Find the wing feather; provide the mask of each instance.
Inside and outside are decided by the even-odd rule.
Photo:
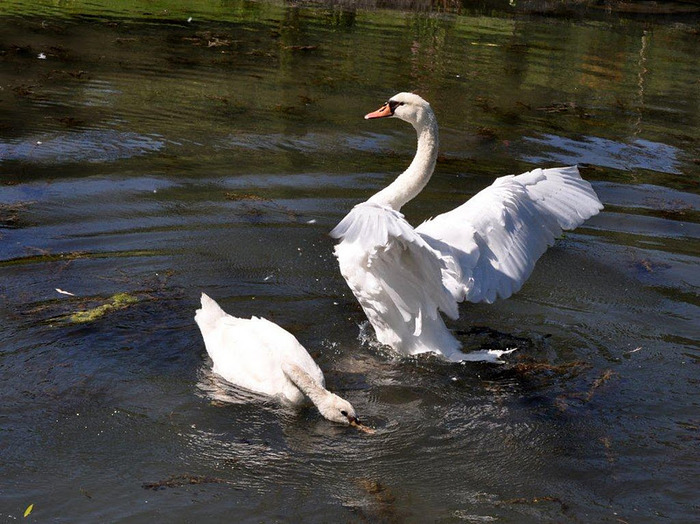
[[[335,248],[343,274],[363,306],[370,304],[375,311],[388,316],[395,308],[404,323],[415,322],[411,330],[416,334],[420,334],[423,317],[437,318],[439,309],[454,319],[458,316],[457,305],[450,291],[443,285],[442,274],[445,269],[445,263],[442,258],[406,221],[400,212],[376,203],[366,202],[356,206],[330,233],[331,237],[342,240]],[[389,305],[381,303],[388,298]]]
[[[576,166],[543,170],[538,169],[516,176],[511,175],[499,178],[491,185],[457,208],[423,223],[415,231],[446,260],[444,275],[445,284],[457,301],[492,302],[498,298],[506,298],[519,290],[530,275],[537,260],[562,232],[576,227],[601,210],[602,206],[590,184],[580,177]]]

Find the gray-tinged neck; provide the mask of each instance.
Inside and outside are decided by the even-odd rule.
[[[308,373],[295,364],[284,364],[282,369],[285,374],[318,408],[320,403],[330,395],[328,391],[314,380]]]
[[[413,124],[418,136],[417,150],[413,160],[409,167],[388,186],[371,197],[368,201],[388,206],[398,211],[401,207],[420,193],[431,177],[437,160],[439,142],[437,122],[433,112],[429,109],[423,113],[421,120]]]

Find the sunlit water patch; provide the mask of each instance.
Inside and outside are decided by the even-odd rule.
[[[532,149],[532,144],[536,144],[538,149],[544,153],[537,156],[525,154],[523,160],[536,164],[553,163],[568,165],[586,164],[628,171],[638,169],[646,169],[665,173],[682,174],[679,156],[680,150],[672,146],[640,139],[636,139],[629,144],[617,142],[599,137],[585,137],[579,140],[570,139],[553,135],[546,135],[540,138],[527,138],[523,149]]]

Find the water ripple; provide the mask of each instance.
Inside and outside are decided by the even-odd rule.
[[[57,164],[83,162],[95,163],[110,162],[140,156],[159,151],[165,146],[165,141],[157,137],[140,135],[134,132],[122,132],[114,130],[85,130],[65,134],[37,135],[27,139],[0,142],[0,161],[6,161],[10,160],[43,164]]]
[[[679,157],[681,152],[676,148],[666,144],[640,139],[636,139],[628,144],[600,137],[590,136],[577,140],[550,134],[544,134],[541,138],[527,137],[523,138],[527,143],[534,144],[547,151],[537,155],[521,155],[522,160],[536,164],[554,162],[566,165],[589,164],[623,170],[644,169],[673,174],[682,174]]]

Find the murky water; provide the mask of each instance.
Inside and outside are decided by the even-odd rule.
[[[0,517],[18,520],[32,503],[30,518],[40,522],[267,521],[342,522],[690,522],[698,514],[698,403],[700,92],[698,17],[632,19],[600,11],[553,18],[507,11],[419,12],[248,2],[121,2],[4,2],[0,9],[0,393]],[[328,231],[356,204],[389,182],[411,159],[415,138],[410,127],[398,121],[365,122],[361,117],[400,90],[417,90],[432,103],[441,125],[442,155],[430,186],[403,210],[413,223],[456,206],[498,176],[539,166],[579,163],[606,206],[604,212],[558,242],[541,260],[527,285],[514,298],[491,305],[466,305],[453,327],[468,348],[520,348],[504,366],[448,364],[433,358],[401,359],[376,346],[362,327],[364,317],[337,270]],[[350,400],[376,433],[370,436],[327,423],[312,408],[297,412],[238,393],[212,376],[193,315],[204,290],[234,315],[266,315],[294,333],[317,359],[331,388]],[[69,315],[108,303],[120,292],[138,299],[86,323],[73,323]]]

